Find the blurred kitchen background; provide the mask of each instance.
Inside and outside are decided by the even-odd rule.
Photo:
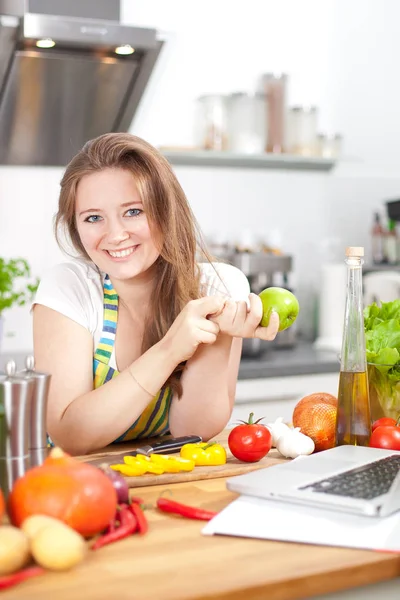
[[[120,0],[120,23],[154,29],[162,47],[128,130],[161,148],[173,165],[213,253],[243,268],[255,292],[271,284],[288,286],[299,297],[301,312],[296,326],[274,342],[275,347],[291,347],[299,340],[315,341],[315,348],[335,350],[340,346],[345,285],[343,263],[346,245],[365,246],[365,289],[369,299],[387,299],[398,294],[400,247],[397,237],[396,203],[389,214],[387,202],[400,199],[400,77],[398,73],[400,4],[397,0],[249,0],[242,2],[234,0]],[[86,133],[79,113],[61,111],[73,97],[90,92],[84,108],[108,116],[109,103],[96,103],[97,95],[84,81],[72,89],[62,79],[47,115],[60,114],[59,122],[51,121],[53,146],[45,152],[34,118],[40,98],[46,92],[38,69],[34,86],[23,88],[23,70],[20,70],[18,120],[12,127],[0,93],[0,257],[25,257],[37,277],[53,264],[65,259],[54,241],[52,225],[64,163],[51,164],[66,146],[61,134],[66,128],[78,136]],[[28,351],[32,346],[31,318],[27,306],[4,311],[3,352]],[[32,0],[31,11],[54,12],[58,1]],[[3,0],[2,6],[12,11],[19,1]],[[97,0],[93,4],[115,6],[113,0]],[[86,4],[69,0],[70,11]],[[118,98],[118,79],[109,82]],[[253,345],[246,349],[250,355],[261,350]],[[0,27],[13,26],[7,16]]]

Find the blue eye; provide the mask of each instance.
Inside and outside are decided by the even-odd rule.
[[[85,219],[85,222],[93,223],[97,222],[102,218],[98,215],[91,215]]]
[[[141,209],[133,208],[132,209],[128,209],[126,213],[128,217],[136,217],[140,215],[143,211]]]

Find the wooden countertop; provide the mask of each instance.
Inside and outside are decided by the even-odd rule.
[[[68,573],[49,573],[1,593],[1,599],[40,600],[47,598],[61,600],[108,600],[112,598],[143,600],[203,600],[207,599],[230,600],[286,600],[299,599],[374,583],[400,576],[400,555],[374,552],[218,536],[202,536],[201,531],[205,523],[161,513],[150,507],[146,512],[149,522],[149,532],[144,536],[136,535],[89,555],[83,564]],[[225,488],[225,478],[173,484],[170,488],[175,500],[213,510],[221,510],[237,496]],[[131,494],[140,496],[153,507],[164,485],[132,489]]]

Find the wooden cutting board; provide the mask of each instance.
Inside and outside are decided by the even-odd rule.
[[[175,473],[168,473],[159,475],[147,474],[135,477],[125,477],[130,488],[159,485],[168,485],[174,483],[179,483],[200,480],[234,476],[252,471],[258,469],[268,467],[288,460],[281,456],[276,449],[271,449],[267,456],[255,463],[247,463],[241,462],[231,455],[229,450],[227,440],[229,431],[224,431],[214,439],[222,444],[227,450],[227,464],[218,466],[201,466],[195,467],[193,471],[189,472]],[[98,459],[102,456],[109,458],[114,454],[118,454],[124,451],[128,452],[133,449],[135,445],[125,445],[120,444],[117,449],[113,447],[111,451],[98,453],[85,457],[84,460],[88,462],[92,460]],[[148,442],[141,440],[141,445],[145,445]]]

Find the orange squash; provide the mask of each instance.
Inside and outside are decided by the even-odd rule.
[[[112,483],[102,471],[93,465],[81,462],[56,448],[52,452],[42,465],[31,469],[22,477],[17,480],[9,496],[8,505],[10,518],[13,524],[19,527],[26,518],[32,515],[39,514],[47,515],[61,520],[85,537],[90,537],[104,530],[114,516],[117,508],[117,495]]]

